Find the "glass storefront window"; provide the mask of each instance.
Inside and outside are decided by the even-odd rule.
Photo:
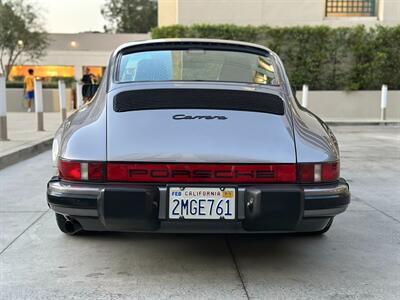
[[[27,75],[29,69],[33,69],[35,77],[38,77],[44,80],[50,79],[54,77],[58,78],[63,77],[74,77],[75,74],[73,66],[28,66],[24,65],[24,66],[17,65],[12,68],[8,76],[9,80],[14,81],[12,80],[18,81],[23,80],[23,77]]]

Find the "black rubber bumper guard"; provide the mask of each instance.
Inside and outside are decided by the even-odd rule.
[[[181,222],[183,227],[188,222],[184,220],[167,220],[167,201],[168,187],[120,185],[96,185],[87,190],[87,185],[63,183],[57,179],[49,181],[48,192],[48,202],[50,207],[59,213],[71,216],[97,217],[107,230],[126,231],[155,231],[159,228],[162,221],[175,222]],[[306,187],[290,185],[247,186],[238,188],[238,221],[246,231],[289,231],[294,229],[303,218],[330,217],[345,210],[350,201],[350,195],[347,183],[341,179],[337,184],[330,186],[312,186]]]

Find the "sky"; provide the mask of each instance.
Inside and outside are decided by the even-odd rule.
[[[43,23],[46,30],[51,33],[76,33],[86,31],[103,31],[103,26],[107,23],[99,11],[106,0],[31,0],[30,3],[37,4],[40,8],[40,12],[44,19]]]

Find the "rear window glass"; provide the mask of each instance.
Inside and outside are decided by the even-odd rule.
[[[118,82],[166,81],[213,81],[234,82],[253,83],[269,85],[277,85],[278,83],[275,71],[275,63],[272,57],[261,56],[256,54],[242,52],[211,50],[166,50],[137,52],[122,55],[118,69]]]

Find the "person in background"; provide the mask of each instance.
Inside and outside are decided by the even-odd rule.
[[[94,83],[95,85],[95,75],[91,73],[89,68],[85,68],[84,70],[84,74],[81,80],[82,84],[83,84],[82,91],[83,97],[83,101],[84,103],[88,102],[91,98],[87,95],[91,92],[89,90]]]
[[[28,110],[26,111],[31,112],[32,110],[32,105],[34,98],[34,71],[33,69],[29,69],[28,71],[28,75],[24,78],[24,94],[27,100],[28,104]]]

